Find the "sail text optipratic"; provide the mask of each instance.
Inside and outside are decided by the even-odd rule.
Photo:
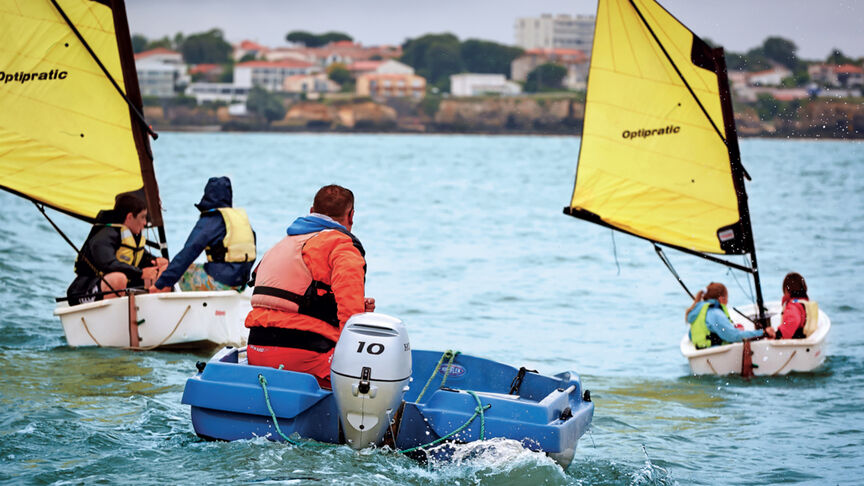
[[[53,69],[47,72],[25,72],[21,71],[13,73],[7,73],[3,71],[0,71],[0,83],[7,84],[11,82],[17,82],[23,84],[32,81],[60,80],[64,79],[68,76],[68,72],[57,69]]]
[[[669,125],[663,128],[658,128],[652,129],[648,128],[644,129],[639,129],[634,131],[624,130],[622,133],[622,138],[626,139],[647,138],[656,135],[660,135],[675,134],[679,133],[681,126]]]

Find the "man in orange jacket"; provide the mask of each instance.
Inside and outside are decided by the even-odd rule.
[[[244,323],[250,330],[247,349],[248,364],[273,367],[309,373],[315,376],[322,387],[330,388],[330,364],[334,347],[347,320],[354,314],[375,311],[375,300],[364,296],[366,266],[362,244],[351,232],[354,214],[354,195],[350,190],[336,185],[327,185],[317,192],[309,215],[295,220],[287,230],[287,236],[266,253],[253,274],[254,289],[251,301],[253,308]]]

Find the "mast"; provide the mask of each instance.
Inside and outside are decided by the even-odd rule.
[[[132,121],[132,131],[139,159],[149,217],[152,225],[157,228],[159,238],[158,246],[164,258],[169,258],[157,182],[155,176],[152,151],[147,136],[148,132],[156,136],[140,115],[143,110],[143,105],[135,67],[134,58],[130,34],[123,0],[112,0],[111,4],[118,47],[123,75],[126,96],[130,101],[129,111]]]
[[[731,97],[723,48],[719,47],[711,50],[717,67],[718,84],[726,136],[726,142],[732,166],[733,182],[737,193],[741,219],[741,226],[744,231],[744,241],[751,259],[751,272],[753,276],[756,295],[757,313],[756,326],[763,328],[768,325],[765,313],[762,291],[756,256],[755,239],[753,233],[744,179],[747,175],[742,163],[739,148]]]

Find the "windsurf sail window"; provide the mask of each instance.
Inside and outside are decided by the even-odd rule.
[[[86,221],[94,221],[99,211],[112,208],[117,194],[142,190],[147,200],[151,222],[163,233],[161,212],[146,127],[141,116],[141,103],[123,2],[116,0],[0,0],[0,187],[21,196]]]
[[[566,213],[668,246],[700,253],[739,254],[751,252],[753,248],[734,124],[723,116],[731,117],[731,104],[722,86],[726,81],[722,50],[711,48],[653,0],[599,0],[586,100],[586,110],[574,190]]]

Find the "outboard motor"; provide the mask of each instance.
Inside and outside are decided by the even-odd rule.
[[[404,324],[398,318],[376,313],[364,313],[352,316],[347,322],[335,347],[331,365],[331,383],[345,439],[352,448],[359,449],[380,443],[408,388],[412,370],[410,345]]]

